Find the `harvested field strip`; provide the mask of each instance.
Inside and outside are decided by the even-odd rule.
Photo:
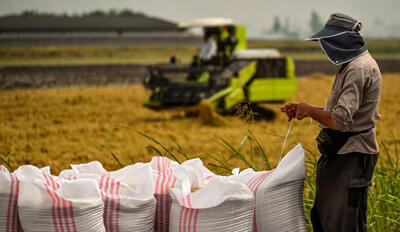
[[[177,56],[179,61],[188,63],[199,48],[200,43],[191,45],[140,45],[118,46],[56,46],[34,47],[4,47],[0,48],[0,65],[4,66],[9,65],[48,65],[71,64],[85,64],[132,63],[139,63],[168,62],[170,56],[173,55]],[[289,55],[296,59],[326,59],[318,44],[304,41],[258,41],[250,40],[248,43],[248,48],[275,48],[285,55]],[[400,40],[367,40],[369,50],[374,57],[379,58],[400,58]]]

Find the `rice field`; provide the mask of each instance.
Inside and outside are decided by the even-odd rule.
[[[277,115],[273,121],[252,122],[234,116],[224,117],[215,125],[201,117],[186,117],[184,108],[154,111],[141,106],[149,94],[141,85],[126,86],[88,87],[6,91],[0,91],[0,164],[7,164],[11,168],[30,163],[39,167],[50,166],[54,175],[69,167],[70,163],[81,163],[99,159],[108,170],[115,170],[121,166],[135,162],[149,162],[152,156],[165,155],[182,161],[188,158],[200,157],[210,169],[221,174],[228,174],[227,169],[235,167],[245,168],[251,166],[257,169],[267,169],[277,165],[283,142],[289,124],[284,116],[276,108],[271,108]],[[377,133],[381,148],[381,156],[375,173],[374,184],[370,192],[369,231],[400,231],[400,210],[399,153],[397,149],[400,135],[400,91],[396,90],[400,83],[400,74],[383,74],[383,89],[380,105],[381,120],[378,125]],[[314,140],[319,130],[318,124],[307,119],[302,121],[294,121],[285,150],[287,151],[300,141],[307,150],[307,175],[304,206],[308,216],[313,200],[315,167],[318,154]],[[299,79],[297,92],[293,100],[298,101],[305,100],[311,104],[324,105],[333,81],[333,77],[316,73],[305,78]],[[308,227],[310,222],[307,217]]]
[[[159,111],[154,111],[141,106],[149,94],[141,85],[126,86],[90,87],[4,91],[0,92],[0,147],[1,157],[5,158],[9,155],[11,164],[16,166],[28,163],[40,166],[50,165],[55,173],[67,168],[70,163],[85,162],[98,159],[109,169],[118,168],[108,151],[112,151],[123,160],[130,160],[129,155],[138,161],[149,161],[156,153],[147,145],[154,145],[150,140],[138,134],[140,132],[149,135],[174,150],[179,149],[171,138],[172,136],[191,157],[202,157],[207,160],[207,154],[211,152],[220,157],[226,157],[226,151],[216,141],[220,137],[233,144],[239,144],[244,136],[248,135],[249,130],[259,139],[274,165],[280,153],[283,140],[289,125],[285,117],[276,108],[270,108],[276,112],[276,119],[268,122],[248,122],[233,116],[222,118],[226,122],[216,126],[205,123],[199,118],[186,118],[183,109],[174,109]],[[400,74],[385,74],[380,109],[382,118],[378,125],[378,138],[383,141],[391,141],[400,137],[400,104],[397,100],[400,96],[400,92],[392,88],[400,85]],[[310,104],[324,105],[334,78],[320,74],[315,74],[300,80],[297,93],[293,100],[298,101],[307,100]],[[302,121],[295,121],[289,137],[288,149],[299,141],[309,149],[317,153],[314,139],[319,130],[318,124],[307,119]],[[244,147],[244,153],[250,149]]]
[[[248,122],[233,116],[223,118],[226,123],[216,126],[206,124],[199,118],[186,118],[183,109],[173,109],[161,111],[154,111],[141,106],[149,94],[141,85],[126,86],[88,87],[7,91],[0,92],[0,148],[1,156],[7,158],[7,154],[12,154],[10,162],[15,166],[28,163],[40,166],[50,165],[55,173],[67,168],[70,163],[85,162],[100,159],[106,168],[113,169],[118,168],[108,151],[112,151],[123,160],[128,160],[130,156],[139,161],[149,161],[156,153],[147,145],[153,145],[151,141],[136,132],[140,132],[149,135],[164,144],[170,144],[170,150],[178,149],[170,137],[174,138],[191,157],[204,157],[207,161],[207,153],[211,152],[220,157],[226,157],[226,152],[216,141],[220,137],[233,144],[239,144],[244,136],[248,135],[248,129],[259,139],[274,164],[279,156],[283,140],[289,125],[285,117],[276,108],[270,108],[276,112],[275,120],[267,122]],[[400,85],[400,74],[385,74],[380,110],[382,118],[378,125],[378,139],[385,141],[391,141],[400,137],[400,104],[397,100],[400,96],[400,92],[392,88]],[[297,93],[293,100],[298,101],[307,100],[310,104],[324,105],[334,78],[320,74],[315,74],[300,80]],[[299,141],[309,149],[317,153],[314,139],[319,130],[318,124],[309,120],[294,121],[289,138],[288,148]]]

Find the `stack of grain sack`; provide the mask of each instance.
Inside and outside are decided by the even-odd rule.
[[[193,193],[184,193],[178,189],[172,189],[174,202],[171,212],[171,217],[173,220],[170,228],[174,231],[185,229],[196,231],[209,231],[213,230],[232,231],[306,231],[306,227],[303,204],[303,191],[305,175],[305,164],[304,160],[305,156],[302,146],[299,143],[295,148],[290,151],[281,161],[275,170],[256,172],[251,169],[247,169],[238,174],[236,170],[234,175],[226,177],[218,176],[214,175],[203,166],[200,160],[193,160],[182,163],[185,168],[180,168],[182,172],[189,176],[192,183],[203,189]],[[247,203],[253,202],[251,209],[252,213],[246,213],[252,216],[252,225],[248,228],[241,228],[235,227],[236,223],[241,221],[242,225],[247,225],[248,219],[242,214],[242,210],[249,209],[245,205],[241,205],[239,198],[243,201],[246,195],[244,191],[232,192],[225,192],[231,183],[237,184],[235,188],[237,191],[244,185],[252,194],[254,200],[248,200]],[[224,194],[231,195],[232,199],[239,200],[226,208],[222,200],[220,196],[225,196],[225,200],[230,198]],[[199,221],[199,214],[204,216],[204,220]],[[191,216],[194,210],[194,218]],[[234,207],[240,205],[239,209]]]
[[[254,217],[254,222],[253,231],[306,231],[306,227],[303,203],[303,192],[305,176],[305,160],[303,147],[299,144],[293,149],[281,160],[276,169],[269,171],[256,172],[251,169],[244,170],[240,174],[226,177],[234,182],[246,184],[253,193],[255,198]]]
[[[188,177],[181,173],[176,173],[175,170],[179,167],[178,163],[169,159],[165,157],[153,157],[153,158],[150,164],[152,169],[152,178],[154,189],[154,194],[157,200],[156,212],[155,219],[154,227],[154,231],[159,232],[168,232],[170,227],[170,217],[171,201],[172,203],[170,192],[172,188],[181,188],[190,189],[190,183]]]
[[[134,165],[130,165],[113,172],[106,171],[99,162],[95,161],[87,164],[71,165],[72,170],[65,170],[60,173],[60,177],[64,179],[71,179],[80,180],[87,179],[94,180],[98,186],[104,203],[104,224],[107,231],[123,232],[124,231],[153,231],[154,216],[156,201],[153,195],[152,177],[151,169],[149,164],[138,163]]]
[[[303,203],[303,191],[305,174],[304,151],[300,143],[286,155],[274,170],[257,172],[249,168],[239,173],[237,168],[231,176],[218,176],[207,169],[199,159],[188,160],[180,164],[165,157],[155,157],[148,163],[139,163],[127,166],[117,171],[109,172],[97,161],[85,164],[71,165],[71,169],[62,171],[59,176],[51,176],[49,167],[41,169],[28,165],[22,166],[12,173],[0,165],[0,204],[8,207],[0,207],[0,231],[53,231],[57,232],[88,231],[110,231],[114,232],[133,231],[179,232],[189,231],[306,231]]]
[[[18,198],[18,212],[23,232],[35,231],[39,232],[48,231],[105,231],[103,220],[103,203],[100,193],[96,184],[93,180],[76,180],[72,181],[60,179],[49,174],[49,171],[41,170],[33,166],[26,165],[20,167],[14,172],[20,181],[20,186]]]
[[[7,168],[3,166],[0,166],[0,231],[6,231],[17,232],[21,231],[21,228],[18,215],[18,210],[17,206],[18,200],[18,195],[20,186],[20,182],[18,178],[14,174],[9,172]]]

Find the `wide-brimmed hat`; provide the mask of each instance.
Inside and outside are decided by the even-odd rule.
[[[347,15],[340,13],[333,13],[335,14],[331,14],[323,29],[322,29],[318,32],[310,37],[305,39],[305,40],[309,40],[314,41],[325,38],[327,38],[350,32],[356,32],[360,31],[362,27],[362,23],[359,21]]]

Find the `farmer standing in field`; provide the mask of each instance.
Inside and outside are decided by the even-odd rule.
[[[378,158],[379,150],[376,138],[376,124],[380,118],[378,111],[378,105],[381,89],[381,74],[378,66],[367,50],[365,42],[359,33],[362,27],[361,22],[343,14],[337,13],[331,15],[323,29],[306,40],[318,41],[330,61],[337,65],[341,65],[336,75],[332,89],[326,107],[315,106],[304,102],[300,103],[290,102],[281,107],[281,111],[286,113],[289,120],[296,117],[299,121],[308,116],[319,122],[322,129],[316,139],[320,151],[322,155],[317,164],[316,191],[315,201],[311,213],[311,218],[314,231],[366,231],[368,188],[371,184],[371,178]]]

